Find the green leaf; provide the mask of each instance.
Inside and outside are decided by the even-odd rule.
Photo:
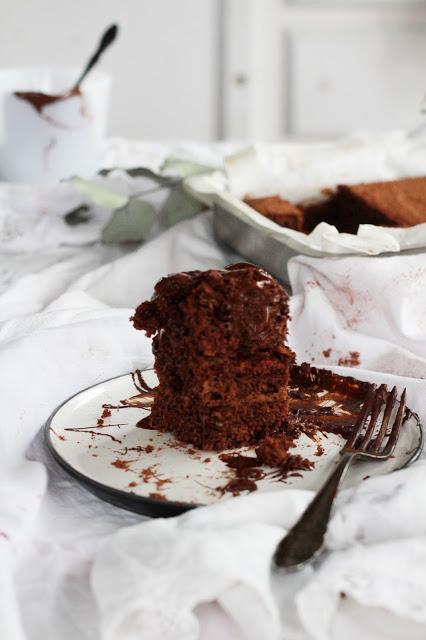
[[[174,156],[167,157],[162,166],[162,171],[164,172],[168,171],[171,172],[176,173],[183,178],[193,175],[202,173],[212,171],[212,167],[198,163],[182,159],[178,157]]]
[[[90,212],[90,207],[84,204],[73,209],[64,215],[64,220],[68,225],[73,226],[89,222],[92,216]]]
[[[147,238],[156,217],[156,210],[154,206],[146,201],[138,199],[131,199],[126,206],[116,210],[102,232],[102,241],[107,244],[134,242],[139,242]]]
[[[73,176],[69,181],[80,194],[89,199],[94,203],[104,208],[113,209],[117,209],[125,206],[129,200],[129,196],[120,194],[114,191],[109,188],[91,181],[83,179],[77,176]]]
[[[137,167],[124,169],[119,167],[114,167],[116,168],[103,169],[97,174],[106,177],[112,172],[117,170],[122,171],[128,174],[129,176],[134,178],[139,177],[145,177],[151,179],[155,182],[161,185],[166,184],[172,179],[169,177],[160,175],[147,168],[143,167]]]
[[[169,227],[184,219],[191,218],[205,209],[205,205],[199,201],[195,199],[183,188],[182,184],[179,184],[173,188],[163,205],[159,213],[162,223],[165,227]]]

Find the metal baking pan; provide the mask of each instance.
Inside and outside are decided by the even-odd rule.
[[[216,238],[247,259],[261,266],[285,283],[289,281],[287,263],[295,255],[337,259],[352,256],[371,258],[426,252],[426,222],[407,229],[392,228],[386,229],[364,224],[357,235],[340,233],[333,226],[322,223],[309,235],[279,226],[253,209],[244,202],[245,193],[255,196],[277,194],[296,202],[321,196],[323,187],[333,188],[338,184],[355,184],[365,181],[391,180],[412,175],[426,176],[426,135],[419,140],[403,134],[397,136],[388,134],[377,139],[370,137],[324,144],[286,144],[256,145],[225,159],[224,169],[189,176],[183,184],[192,196],[214,210],[214,231]]]
[[[271,274],[286,284],[289,284],[287,265],[289,259],[298,254],[284,243],[252,226],[247,222],[240,219],[220,205],[215,204],[213,208],[214,212],[213,221],[213,228],[216,239],[230,247],[237,253],[254,263],[262,267]]]
[[[268,233],[268,231],[252,225],[249,221],[236,216],[233,212],[232,207],[228,209],[221,204],[215,203],[213,207],[214,214],[213,219],[213,228],[216,239],[230,247],[237,253],[268,271],[286,285],[289,286],[289,279],[287,266],[289,259],[301,254],[288,246],[285,241],[281,241]],[[416,249],[406,249],[400,252],[406,255],[425,253],[424,247]],[[351,254],[330,255],[321,254],[315,257],[332,257],[336,259],[355,255]],[[373,257],[377,258],[400,255],[394,252],[386,252]],[[371,258],[371,256],[356,255],[358,257]]]

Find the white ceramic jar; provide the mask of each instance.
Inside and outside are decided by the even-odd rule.
[[[101,167],[102,151],[109,101],[110,77],[102,71],[92,71],[80,88],[80,92],[67,96],[65,92],[71,88],[79,74],[79,69],[28,68],[0,70],[0,180],[29,183],[52,183],[76,174],[91,178]],[[64,96],[60,99],[49,101],[49,96]]]

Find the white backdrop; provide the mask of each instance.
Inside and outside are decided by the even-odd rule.
[[[419,109],[426,86],[424,63],[426,52],[426,0],[119,0],[0,0],[0,66],[32,64],[83,64],[105,26],[116,20],[122,27],[120,41],[106,55],[101,67],[113,74],[114,84],[109,134],[149,140],[212,139],[221,138],[274,140],[288,136],[303,137],[329,137],[359,128],[378,130],[415,126],[420,122]]]
[[[115,21],[121,26],[120,38],[105,55],[100,67],[112,74],[114,79],[109,134],[141,139],[211,139],[217,137],[217,85],[216,56],[219,2],[213,0],[63,0],[0,0],[0,67],[50,64],[71,66],[84,64],[106,26]]]

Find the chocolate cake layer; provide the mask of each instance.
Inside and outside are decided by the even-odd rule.
[[[158,369],[160,384],[164,387],[168,387],[176,393],[191,395],[195,401],[203,403],[207,406],[216,406],[238,402],[251,403],[261,401],[269,402],[275,399],[285,399],[287,395],[288,369],[291,359],[288,359],[275,366],[274,372],[266,373],[263,378],[254,372],[234,375],[229,369],[233,369],[233,362],[224,372],[223,367],[218,367],[216,371],[211,368],[203,368],[198,376],[194,376],[184,382],[176,377],[172,377],[166,368],[164,372]]]
[[[277,348],[285,339],[288,314],[287,295],[278,282],[263,270],[252,265],[243,263],[235,265],[223,270],[196,271],[176,274],[163,279],[156,285],[153,300],[142,303],[136,310],[133,320],[135,328],[145,330],[149,336],[157,333],[156,349],[164,333],[171,339],[192,353],[208,356],[242,354]]]
[[[196,356],[190,359],[184,357],[183,352],[176,358],[176,353],[170,353],[166,348],[156,351],[156,371],[160,384],[168,385],[177,392],[185,392],[190,389],[193,393],[201,396],[206,403],[221,402],[231,399],[244,399],[258,395],[269,395],[281,391],[288,373],[289,366],[293,361],[293,354],[287,347],[283,346],[269,354],[252,355],[243,359],[237,357],[229,358],[225,362],[221,359]]]
[[[151,426],[161,431],[171,431],[179,440],[189,443],[201,449],[219,451],[238,446],[256,443],[268,435],[279,435],[285,431],[288,403],[287,398],[280,401],[274,400],[270,402],[264,401],[248,403],[228,403],[213,407],[197,402],[190,396],[163,391],[156,397],[151,413]]]

